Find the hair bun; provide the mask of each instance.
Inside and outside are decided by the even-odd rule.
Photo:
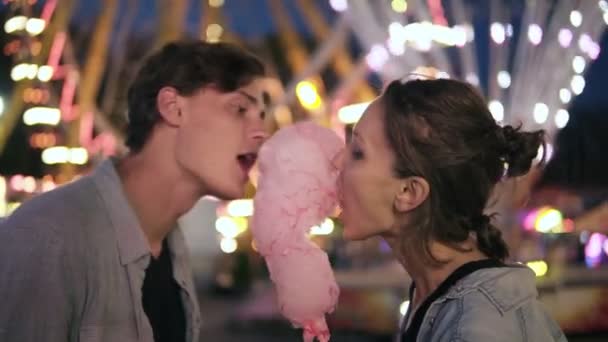
[[[530,170],[533,160],[537,156],[540,145],[544,145],[544,131],[540,130],[531,132],[524,132],[520,131],[520,127],[516,128],[510,125],[506,126],[499,128],[499,139],[502,146],[501,156],[508,165],[508,168],[506,173],[508,177],[516,177],[526,174]]]

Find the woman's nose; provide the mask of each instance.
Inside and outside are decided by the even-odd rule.
[[[331,162],[333,167],[339,170],[342,170],[344,163],[345,148],[343,148],[335,155]]]

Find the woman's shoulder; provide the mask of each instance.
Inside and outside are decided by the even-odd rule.
[[[446,298],[451,299],[466,297],[470,301],[474,301],[481,300],[492,306],[502,314],[515,308],[519,305],[537,297],[536,281],[534,272],[527,267],[519,264],[514,264],[501,267],[497,267],[481,269],[468,275],[456,283],[446,294]]]
[[[464,278],[452,287],[445,297],[437,301],[441,308],[438,312],[435,321],[448,323],[437,325],[435,332],[442,330],[451,330],[452,341],[482,341],[491,340],[495,342],[536,340],[549,341],[565,341],[565,337],[556,323],[545,311],[538,299],[538,293],[536,289],[534,272],[524,266],[515,265],[505,267],[484,269],[473,273]]]

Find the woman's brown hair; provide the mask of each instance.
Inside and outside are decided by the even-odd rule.
[[[508,125],[503,127],[495,122],[482,96],[469,84],[459,81],[447,79],[428,80],[394,81],[386,88],[381,98],[385,111],[385,132],[396,157],[394,171],[397,177],[419,176],[425,179],[430,187],[429,197],[417,210],[413,234],[407,232],[411,243],[407,246],[416,248],[432,261],[438,262],[429,251],[429,243],[432,239],[460,250],[458,245],[475,233],[479,250],[492,259],[503,260],[508,257],[508,249],[499,230],[491,222],[491,217],[483,213],[494,186],[504,177],[516,177],[527,173],[544,139],[544,131],[525,132]]]

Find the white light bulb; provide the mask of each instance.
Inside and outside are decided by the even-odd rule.
[[[572,65],[573,69],[577,74],[581,74],[584,70],[586,66],[586,62],[584,58],[581,56],[576,56],[573,58]]]
[[[570,20],[571,24],[575,27],[580,27],[582,23],[583,19],[582,13],[576,10],[573,10],[570,14]]]
[[[576,75],[572,78],[570,86],[571,85],[572,92],[576,95],[580,95],[583,91],[585,87],[585,79],[580,75]]]
[[[534,121],[539,124],[541,124],[545,123],[548,117],[549,111],[549,109],[547,105],[543,103],[536,103],[534,110],[533,117],[534,115]]]
[[[497,77],[497,81],[499,86],[504,89],[508,88],[511,84],[511,79],[510,74],[506,71],[503,70],[503,71],[498,72]]]
[[[568,111],[564,109],[559,109],[561,110],[558,110],[554,118],[556,127],[560,129],[565,127],[567,124],[569,120],[569,115]]]
[[[559,95],[561,102],[565,104],[570,102],[572,95],[572,94],[569,89],[563,88],[561,89],[560,90]]]
[[[494,100],[489,102],[488,106],[491,113],[494,119],[494,120],[499,122],[503,120],[504,118],[504,108],[501,102],[497,101],[498,100]]]
[[[543,33],[542,29],[539,25],[535,24],[531,24],[529,27],[528,32],[528,37],[530,41],[533,45],[537,45],[541,43],[543,35]]]

